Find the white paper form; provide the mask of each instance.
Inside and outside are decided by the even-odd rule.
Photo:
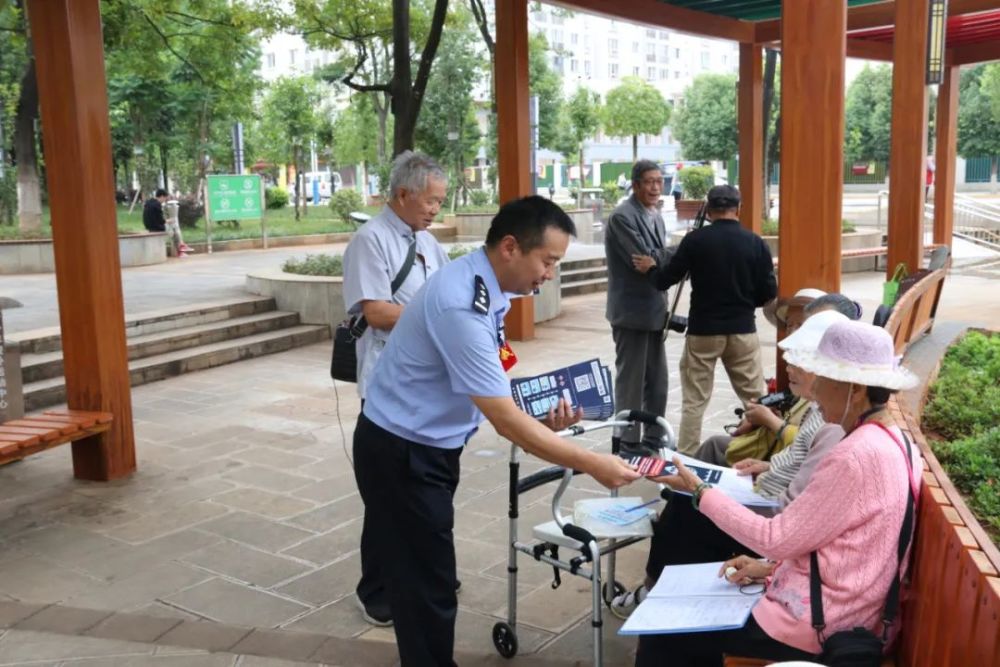
[[[742,594],[739,587],[718,576],[718,571],[724,564],[720,562],[670,566],[664,568],[658,581],[646,598],[632,613],[618,633],[624,635],[651,634],[663,634],[736,629],[744,626],[752,609],[763,594]]]
[[[675,455],[686,466],[705,469],[717,472],[713,486],[740,504],[751,507],[779,507],[779,502],[774,499],[766,498],[753,490],[753,482],[749,475],[741,476],[733,469],[704,462],[678,452],[671,453],[671,460]],[[663,474],[676,474],[676,469],[669,464]],[[689,492],[677,491],[685,495],[690,495]]]

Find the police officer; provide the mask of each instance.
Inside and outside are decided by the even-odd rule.
[[[505,204],[492,221],[484,248],[450,263],[435,273],[402,313],[375,368],[354,436],[355,473],[361,495],[376,531],[375,543],[388,570],[387,584],[395,633],[403,667],[452,666],[457,607],[455,554],[452,530],[454,517],[453,496],[459,480],[459,455],[485,417],[500,435],[543,459],[588,473],[611,489],[632,482],[639,474],[617,457],[580,448],[555,436],[551,429],[560,429],[579,419],[562,402],[542,425],[515,406],[501,360],[501,350],[507,352],[502,320],[509,307],[508,293],[526,294],[553,277],[554,268],[565,252],[576,227],[562,209],[545,198],[532,196]]]

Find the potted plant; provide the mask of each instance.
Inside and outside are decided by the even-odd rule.
[[[711,166],[698,166],[686,167],[677,174],[680,178],[682,187],[682,199],[676,202],[675,209],[678,220],[691,220],[695,218],[709,190],[714,185],[714,171]]]

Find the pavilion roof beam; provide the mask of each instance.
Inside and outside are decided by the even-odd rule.
[[[657,0],[556,0],[550,4],[573,10],[588,12],[614,19],[628,21],[643,25],[669,29],[699,36],[731,40],[742,43],[753,43],[755,32],[753,23],[700,11],[676,7]]]
[[[895,17],[895,2],[889,1],[879,3],[848,8],[847,27],[848,31],[894,25]],[[1000,9],[1000,0],[950,0],[948,4],[948,17],[991,10]],[[755,27],[755,42],[766,44],[780,40],[780,18],[775,20],[756,22]]]
[[[1000,60],[1000,41],[990,41],[956,46],[950,49],[952,56],[954,65],[967,65],[996,60]]]
[[[846,53],[848,58],[856,58],[870,60],[891,62],[893,58],[892,42],[887,42],[859,39],[846,39]],[[777,42],[766,46],[781,51],[781,43]]]

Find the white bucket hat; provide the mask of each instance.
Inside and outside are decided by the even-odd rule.
[[[901,390],[915,387],[920,381],[913,373],[899,365],[892,338],[884,329],[860,322],[848,321],[831,324],[822,336],[816,350],[790,349],[784,354],[787,362],[815,375],[834,380],[893,390]]]
[[[801,327],[789,336],[778,342],[778,346],[785,351],[794,350],[806,350],[813,351],[817,349],[823,335],[831,325],[840,322],[850,321],[848,317],[838,311],[824,310],[812,315],[805,320]]]
[[[763,308],[764,317],[774,326],[784,325],[786,318],[788,309],[793,306],[803,306],[820,297],[824,296],[828,293],[820,289],[810,288],[799,289],[794,296],[789,297],[774,299],[766,304]]]

